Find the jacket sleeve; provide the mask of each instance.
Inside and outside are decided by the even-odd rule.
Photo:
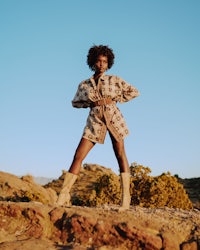
[[[72,101],[72,106],[76,108],[87,108],[91,106],[91,102],[88,99],[87,90],[83,87],[83,83],[80,83],[78,87],[78,89]]]
[[[132,99],[138,96],[139,96],[139,91],[132,85],[128,83],[122,79],[120,79],[121,85],[121,97],[119,102],[122,103],[127,102]]]

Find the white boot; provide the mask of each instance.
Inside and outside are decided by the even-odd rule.
[[[120,174],[121,176],[121,183],[122,193],[121,208],[120,206],[119,211],[124,211],[128,209],[129,209],[131,200],[130,191],[130,173],[126,172],[124,172]]]
[[[60,206],[64,205],[68,206],[71,205],[71,200],[70,191],[77,178],[77,175],[73,174],[69,172],[66,172],[63,184],[62,189],[58,197],[57,202],[56,204]]]

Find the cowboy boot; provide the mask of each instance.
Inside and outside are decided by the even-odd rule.
[[[121,181],[122,193],[121,208],[120,206],[119,211],[124,211],[128,209],[129,209],[131,200],[130,191],[130,173],[128,172],[123,172],[119,175],[121,175]]]
[[[69,172],[66,172],[64,180],[61,191],[58,197],[57,202],[56,204],[60,206],[64,205],[68,206],[71,205],[71,200],[70,191],[77,178],[77,175],[73,174]]]

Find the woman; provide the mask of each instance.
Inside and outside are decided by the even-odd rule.
[[[104,73],[111,68],[114,62],[114,55],[112,50],[107,46],[100,45],[98,46],[95,45],[89,49],[87,57],[87,63],[90,69],[94,71],[94,75],[90,78],[81,82],[78,87],[76,94],[72,102],[73,107],[80,108],[90,108],[90,112],[84,130],[83,135],[77,148],[71,165],[68,172],[66,173],[62,189],[59,195],[57,202],[58,205],[70,205],[70,191],[72,186],[76,180],[82,166],[82,162],[96,143],[103,143],[108,130],[112,143],[113,147],[119,166],[121,179],[122,193],[121,209],[128,209],[130,205],[130,177],[129,166],[124,147],[124,139],[128,134],[128,129],[122,114],[116,105],[117,102],[122,103],[126,102],[138,96],[139,92],[136,88],[129,84],[119,77],[111,75],[105,75]]]

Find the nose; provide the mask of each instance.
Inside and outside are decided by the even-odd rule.
[[[105,62],[103,61],[102,62],[101,60],[100,65],[102,68],[105,64]]]

